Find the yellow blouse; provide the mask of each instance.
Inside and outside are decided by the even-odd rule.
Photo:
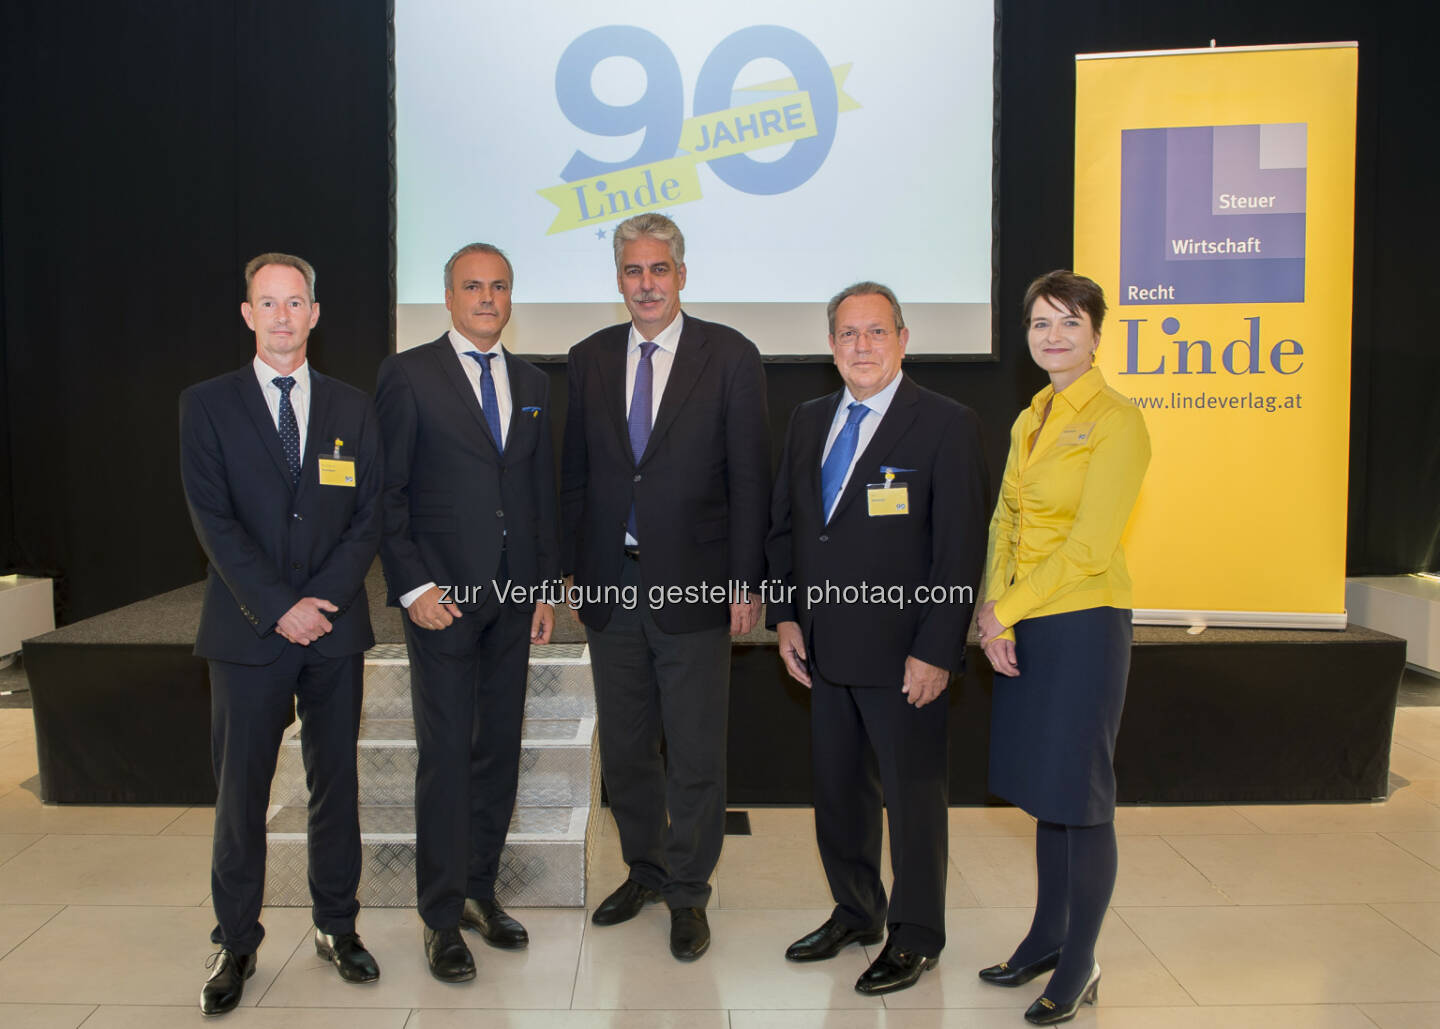
[[[1099,370],[1093,368],[1058,394],[1050,385],[1037,393],[1012,426],[1011,444],[996,509],[990,526],[985,597],[996,604],[994,615],[1008,629],[1001,637],[1014,639],[1010,629],[1018,620],[1098,607],[1131,608],[1131,584],[1120,539],[1135,502],[1151,454],[1142,412],[1126,397],[1107,386]],[[1052,408],[1033,449],[1028,445],[1049,403]]]

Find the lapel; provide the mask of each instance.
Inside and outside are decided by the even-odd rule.
[[[447,333],[428,345],[437,373],[452,386],[461,405],[468,411],[475,422],[480,435],[498,456],[495,442],[491,438],[480,403],[461,363],[462,359],[451,344]]]
[[[314,478],[315,482],[306,470],[318,466],[315,461],[322,448],[333,448],[334,437],[327,433],[329,408],[332,398],[332,391],[327,379],[316,372],[312,366],[310,370],[310,380],[311,392],[305,451],[302,455],[300,480],[296,492],[301,493],[311,486],[318,486],[318,472]]]
[[[235,373],[234,383],[242,406],[253,424],[264,450],[269,454],[277,472],[287,489],[291,488],[289,468],[282,449],[277,432],[252,364],[248,364]]]
[[[506,428],[506,444],[501,461],[508,465],[512,454],[518,454],[524,449],[516,446],[520,434],[529,431],[523,425],[533,417],[523,412],[525,406],[539,406],[538,389],[532,391],[531,384],[537,382],[530,374],[531,369],[518,359],[512,359],[512,355],[504,355],[509,386],[511,404],[509,424]]]
[[[831,522],[839,518],[847,507],[878,471],[879,461],[898,441],[909,428],[915,419],[918,390],[902,371],[902,378],[890,405],[871,440],[859,457],[837,504]]]
[[[614,328],[610,337],[603,341],[596,356],[596,366],[601,404],[608,412],[624,453],[631,453],[626,410],[628,399],[625,392],[626,382],[626,367],[629,327],[627,323]]]
[[[639,464],[643,464],[656,447],[657,442],[672,425],[693,389],[700,379],[710,357],[708,342],[700,322],[690,317],[685,317],[680,338],[648,444]],[[628,423],[626,437],[628,442]]]

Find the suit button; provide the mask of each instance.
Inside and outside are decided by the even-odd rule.
[[[633,478],[633,482],[638,483],[642,480],[642,474],[636,474]]]
[[[497,518],[504,518],[504,513],[503,509],[497,509],[495,513]]]
[[[298,562],[292,562],[292,569],[297,570],[301,570],[301,564]]]
[[[292,514],[292,518],[296,520],[303,520],[303,516],[300,513],[296,512]]]
[[[819,536],[819,541],[823,543],[829,542],[830,538],[827,534],[823,534]]]

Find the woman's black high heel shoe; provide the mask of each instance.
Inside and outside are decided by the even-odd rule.
[[[1072,1020],[1082,1004],[1095,1004],[1098,1000],[1098,984],[1101,973],[1098,961],[1094,966],[1090,975],[1076,998],[1066,1005],[1059,1005],[1043,994],[1026,1011],[1024,1016],[1027,1021],[1036,1025],[1052,1025]]]
[[[1061,951],[1059,947],[1030,964],[1014,967],[1005,962],[982,969],[978,974],[983,981],[996,985],[1008,987],[1017,987],[1029,982],[1041,974],[1052,970],[1057,966]]]

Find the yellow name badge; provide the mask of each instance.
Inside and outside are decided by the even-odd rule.
[[[339,486],[352,488],[356,487],[355,462],[351,459],[322,458],[319,461],[319,481],[321,485]]]
[[[903,483],[888,483],[867,485],[868,514],[872,517],[909,514],[908,487]]]
[[[1066,426],[1061,432],[1057,442],[1062,445],[1081,445],[1088,441],[1095,426],[1094,422],[1087,423],[1072,423]]]

